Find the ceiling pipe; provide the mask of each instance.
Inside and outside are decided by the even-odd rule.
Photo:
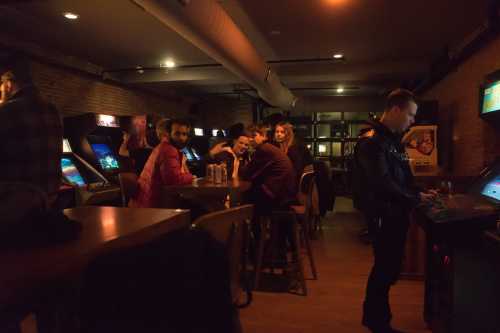
[[[272,71],[270,67],[248,39],[219,4],[213,0],[171,0],[167,1],[155,0],[132,0],[139,6],[190,42],[257,90],[260,97],[273,106],[288,110],[292,109],[297,104],[297,99],[288,88],[284,87],[276,73]]]

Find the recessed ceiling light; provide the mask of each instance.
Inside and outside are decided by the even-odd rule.
[[[78,15],[74,13],[69,12],[65,12],[64,14],[63,12],[63,16],[68,19],[73,20],[75,20],[79,18],[79,15]]]
[[[172,60],[167,60],[161,64],[160,67],[173,68],[176,66],[175,62]]]
[[[338,87],[336,90],[337,93],[343,93],[344,92],[344,88],[342,87]]]
[[[344,58],[344,55],[339,53],[335,54],[333,56],[334,59],[340,59]]]

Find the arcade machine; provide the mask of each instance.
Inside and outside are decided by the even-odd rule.
[[[417,211],[417,221],[423,228],[426,233],[426,270],[424,316],[434,333],[449,332],[500,332],[500,317],[498,311],[500,307],[500,262],[498,256],[493,256],[491,247],[485,237],[485,230],[495,230],[497,221],[500,216],[500,157],[481,172],[465,194],[452,194],[442,195],[430,204],[421,206]],[[483,119],[497,123],[500,118],[500,80],[482,86],[480,113]]]
[[[76,188],[76,205],[86,205],[112,203],[120,199],[120,188],[112,184],[100,173],[92,166],[79,156],[72,152],[71,145],[67,139],[63,139],[63,153],[61,159],[61,165],[63,182]]]
[[[116,116],[89,113],[71,117],[64,118],[64,123],[65,137],[67,137],[75,153],[79,155],[107,178],[115,181],[117,173],[121,170],[121,165],[118,153],[119,148],[123,138],[123,131],[120,125],[120,119]]]

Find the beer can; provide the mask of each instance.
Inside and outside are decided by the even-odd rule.
[[[222,181],[222,166],[220,165],[215,165],[214,168],[214,181],[216,184],[220,184]]]

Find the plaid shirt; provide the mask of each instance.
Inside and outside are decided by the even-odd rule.
[[[59,188],[61,180],[61,169],[60,160],[62,152],[62,138],[63,132],[61,120],[58,112],[55,107],[43,101],[34,87],[28,87],[20,90],[5,103],[0,108],[0,182],[23,182],[35,185],[49,195],[55,194]]]

